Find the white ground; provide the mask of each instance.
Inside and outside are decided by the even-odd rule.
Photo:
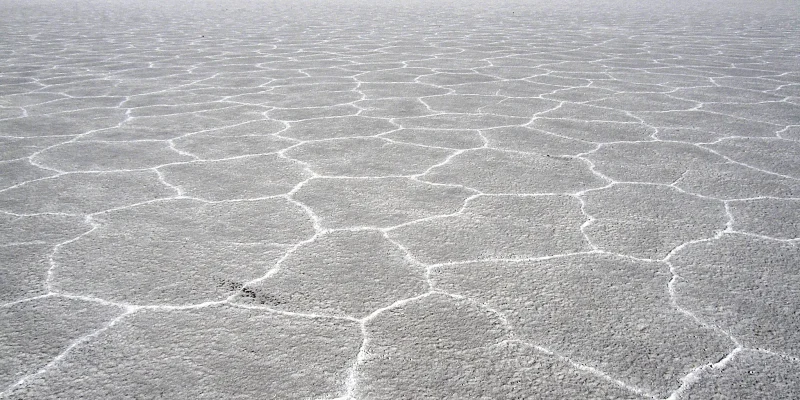
[[[549,398],[800,399],[800,15],[795,1],[757,5],[692,2],[498,3],[250,2],[0,2],[0,56],[0,398],[408,399]]]

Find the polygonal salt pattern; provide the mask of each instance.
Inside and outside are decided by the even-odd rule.
[[[649,112],[639,112],[635,114],[653,127],[678,128],[696,128],[728,136],[765,137],[774,137],[776,131],[781,129],[782,125],[744,118],[740,118],[722,113],[716,113],[700,110],[689,110],[685,111]]]
[[[68,137],[53,137],[31,138],[20,138],[4,137],[0,136],[0,161],[9,161],[28,157],[35,153],[51,146],[66,142],[71,139]]]
[[[684,174],[673,182],[673,186],[694,194],[716,198],[733,200],[738,199],[751,199],[765,197],[783,198],[790,199],[800,197],[800,180],[772,172],[733,162],[708,164],[702,168],[686,170]]]
[[[531,152],[547,156],[551,155],[562,156],[573,156],[593,150],[598,146],[588,141],[578,140],[539,130],[526,127],[508,127],[486,130],[483,134],[487,138],[489,147],[502,150]]]
[[[729,202],[730,212],[733,222],[732,228],[737,230],[779,239],[791,240],[800,238],[800,199],[786,199],[765,198]]]
[[[549,118],[540,118],[531,122],[528,126],[536,129],[572,139],[599,143],[633,141],[645,141],[650,140],[650,136],[653,132],[651,128],[646,125],[635,122],[602,121],[590,120],[586,121],[580,120]]]
[[[0,166],[3,170],[3,174],[0,178],[0,189],[6,189],[35,180],[42,178],[50,177],[56,175],[54,171],[42,168],[32,164],[29,160],[23,159],[10,161],[0,162]]]
[[[47,294],[46,280],[49,268],[50,270],[49,256],[52,251],[52,245],[42,244],[10,244],[0,247],[0,301],[7,302],[12,302],[36,296]]]
[[[326,228],[350,228],[367,227],[386,228],[429,217],[457,212],[467,198],[475,192],[459,186],[433,185],[406,178],[357,179],[353,178],[333,179],[312,179],[298,190],[294,198],[312,208],[320,219],[320,224]]]
[[[462,130],[440,129],[401,129],[380,135],[381,137],[398,142],[416,144],[425,146],[449,148],[459,150],[479,148],[484,146],[485,141],[478,130]]]
[[[693,387],[685,394],[685,398],[691,400],[714,398],[735,399],[788,399],[800,396],[800,391],[795,384],[800,378],[800,362],[796,359],[786,358],[776,354],[758,351],[745,351],[737,355],[731,363],[722,370],[714,371]]]
[[[283,158],[275,154],[244,156],[219,160],[167,165],[159,168],[165,182],[188,195],[213,201],[241,199],[254,199],[288,193],[296,185],[306,179],[309,175],[300,162]]]
[[[404,252],[377,231],[355,232],[341,231],[328,234],[298,248],[283,260],[279,269],[266,280],[252,285],[248,285],[243,300],[271,306],[276,309],[299,312],[312,312],[325,315],[337,315],[355,317],[365,317],[376,309],[391,305],[395,301],[426,293],[429,288],[424,276],[424,270],[406,259]]]
[[[352,138],[328,141],[317,141],[304,143],[285,152],[288,156],[301,162],[308,164],[316,174],[331,176],[372,177],[407,175],[414,175],[423,173],[432,166],[440,163],[453,153],[453,150],[414,145],[389,141],[379,138]]]
[[[699,366],[720,359],[734,347],[725,335],[703,326],[670,305],[670,295],[664,288],[671,278],[668,267],[663,263],[635,261],[618,256],[590,254],[559,257],[538,261],[468,263],[436,268],[433,278],[439,287],[453,293],[471,298],[502,315],[520,339],[565,356],[581,364],[604,371],[611,377],[658,398],[666,397],[680,386],[679,379]]]
[[[93,219],[96,229],[60,247],[53,257],[52,284],[57,290],[137,304],[190,304],[207,300],[220,300],[231,294],[226,282],[240,280],[246,281],[259,277],[284,254],[286,246],[305,240],[313,234],[313,229],[302,209],[283,198],[256,201],[208,204],[192,200],[180,200],[147,204],[101,214]]]
[[[796,261],[800,251],[795,244],[728,233],[719,239],[690,244],[678,250],[670,260],[678,277],[675,287],[680,304],[705,320],[718,325],[739,339],[747,347],[776,351],[797,358],[800,353],[800,342],[798,338],[798,327],[800,320],[797,314],[800,279],[796,273]]]
[[[264,134],[219,137],[219,132],[210,133],[185,136],[174,141],[174,146],[178,151],[206,160],[212,160],[271,153],[283,150],[297,143],[296,141]]]
[[[0,120],[0,132],[5,136],[25,138],[41,138],[53,136],[72,136],[82,134],[91,131],[112,128],[125,121],[125,110],[110,108],[112,109],[98,109],[77,111],[57,112],[45,115],[27,116]]]
[[[58,297],[44,297],[25,302],[21,302],[0,308],[0,315],[4,321],[0,330],[0,347],[4,355],[0,364],[0,385],[6,387],[45,367],[56,357],[71,345],[73,341],[102,327],[123,312],[117,307],[97,303]]]
[[[591,172],[585,161],[575,157],[549,157],[549,154],[524,154],[492,149],[478,149],[478,150],[462,152],[450,158],[448,163],[436,166],[420,178],[424,180],[436,183],[463,185],[487,193],[513,193],[517,194],[532,193],[565,193],[576,192],[594,187],[601,187],[605,181]]]
[[[359,366],[359,379],[364,382],[357,392],[360,397],[386,399],[399,392],[415,398],[458,396],[468,398],[495,397],[592,397],[637,398],[638,396],[590,374],[570,368],[568,363],[533,347],[516,342],[502,341],[505,331],[502,322],[486,310],[468,302],[442,296],[434,296],[387,312],[369,323],[368,331],[377,338],[368,343],[368,355]],[[465,335],[466,332],[482,332],[478,336]],[[484,343],[477,340],[483,337],[492,338]]]
[[[535,3],[425,2],[201,2],[193,5],[147,0],[136,3],[8,2],[0,5],[0,307],[0,398],[241,398],[320,399],[514,398],[785,399],[798,397],[797,275],[800,208],[800,74],[797,63],[797,6],[789,0],[730,5],[702,2],[539,2]]]
[[[175,195],[175,190],[162,184],[157,173],[153,171],[141,171],[123,172],[108,172],[68,174],[56,175],[43,179],[24,182],[0,192],[0,210],[15,213],[25,214],[48,213],[93,213],[105,210],[168,197]]]
[[[374,118],[344,117],[337,117],[333,118],[327,118],[311,119],[303,121],[291,123],[288,129],[281,133],[281,136],[301,140],[329,139],[333,138],[367,136],[372,136],[394,130],[397,126],[383,119]]]
[[[646,142],[628,143],[624,142],[605,145],[586,157],[593,162],[597,170],[617,181],[671,184],[677,181],[689,171],[706,171],[714,164],[724,163],[725,159],[716,155],[705,149],[691,144],[671,142],[654,141]]]
[[[243,309],[210,308],[201,310],[173,311],[143,311],[118,322],[97,335],[93,342],[76,350],[63,369],[50,369],[25,386],[11,393],[12,397],[52,399],[68,397],[131,397],[146,392],[173,398],[257,397],[267,393],[284,398],[335,397],[341,393],[340,382],[346,378],[353,356],[360,344],[360,331],[357,324],[351,321],[296,318]],[[234,377],[230,377],[230,371],[241,371]]]
[[[585,219],[579,201],[572,197],[560,195],[556,196],[485,196],[476,198],[456,213],[444,216],[427,218],[392,229],[388,235],[405,246],[422,262],[434,264],[482,259],[529,258],[590,250],[589,245],[579,229]]]
[[[619,184],[606,189],[589,192],[583,196],[585,203],[584,211],[594,218],[584,231],[587,235],[599,248],[613,252],[642,258],[661,259],[682,243],[711,236],[717,231],[723,231],[728,220],[723,203],[690,195],[671,187],[648,185]]]
[[[46,167],[62,171],[108,171],[128,169],[144,169],[166,164],[192,160],[192,158],[172,150],[167,142],[156,141],[124,142],[105,142],[82,141],[78,142],[68,143],[42,151],[35,158],[36,162]]]
[[[736,161],[761,169],[791,177],[800,180],[800,166],[795,156],[800,150],[800,143],[794,141],[779,139],[738,138],[740,139],[723,139],[707,147]]]

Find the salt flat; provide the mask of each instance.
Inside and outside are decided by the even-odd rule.
[[[12,399],[489,399],[669,398],[674,399],[800,399],[800,13],[795,2],[550,2],[371,2],[350,0],[263,2],[5,1],[0,2],[0,367],[0,397]]]

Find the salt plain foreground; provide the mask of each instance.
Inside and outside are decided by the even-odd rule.
[[[341,1],[319,2],[2,2],[0,8],[0,333],[0,397],[12,399],[145,398],[190,399],[512,399],[671,398],[800,399],[800,39],[797,3],[657,2],[450,3],[420,2],[399,4]]]

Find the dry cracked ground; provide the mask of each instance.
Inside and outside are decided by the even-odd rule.
[[[2,0],[0,12],[0,397],[11,399],[146,398],[185,399],[798,399],[800,394],[800,15],[796,2],[608,2],[402,3],[354,1],[152,2],[117,1],[31,2]]]

